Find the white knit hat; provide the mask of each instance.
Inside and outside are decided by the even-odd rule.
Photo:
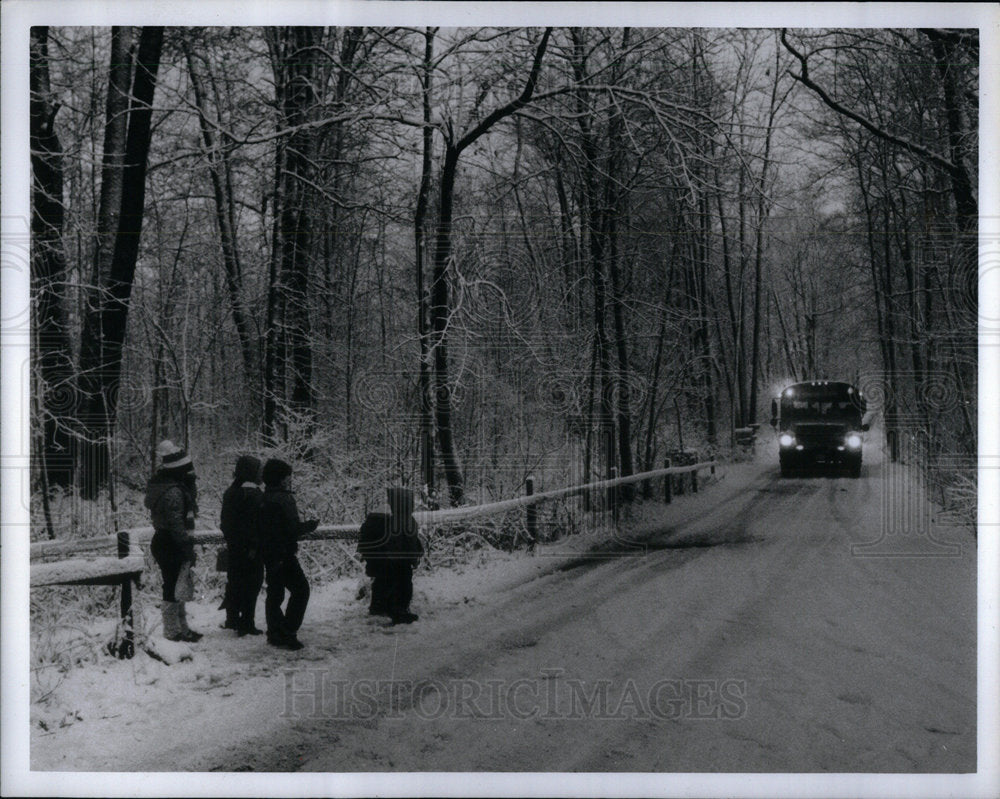
[[[170,440],[165,440],[156,446],[156,454],[161,458],[161,467],[165,469],[178,469],[178,468],[192,465],[192,461],[186,452],[175,444]]]

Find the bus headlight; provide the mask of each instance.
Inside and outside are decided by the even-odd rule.
[[[785,447],[790,447],[795,443],[795,439],[793,435],[787,433],[783,433],[779,438],[779,442],[780,446]]]
[[[848,447],[852,449],[857,449],[861,447],[862,441],[861,436],[855,433],[847,435],[845,443]]]

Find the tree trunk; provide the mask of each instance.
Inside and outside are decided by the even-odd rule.
[[[614,442],[614,419],[610,393],[610,362],[606,322],[607,287],[604,269],[606,234],[605,210],[600,206],[595,176],[599,171],[599,162],[595,137],[592,127],[592,114],[584,91],[580,88],[576,93],[576,105],[584,158],[583,228],[586,232],[593,290],[593,318],[596,365],[595,383],[598,394],[597,422],[598,436],[604,457],[604,476],[610,477],[616,462]],[[586,43],[582,31],[573,28],[574,56],[573,67],[576,84],[582,87],[587,78],[586,65]]]
[[[439,211],[434,253],[430,311],[434,365],[435,417],[439,449],[448,486],[451,504],[457,506],[463,499],[463,478],[456,454],[452,431],[452,412],[448,365],[447,330],[450,313],[448,282],[448,268],[451,257],[451,245],[454,187],[459,153],[450,141],[447,145],[441,176]]]
[[[727,366],[726,371],[732,412],[731,417],[739,424],[744,416],[743,400],[741,385],[742,356],[738,334],[741,312],[738,313],[735,303],[732,282],[733,267],[731,261],[728,230],[718,169],[715,170],[717,188],[715,195],[717,212],[719,217],[723,259],[722,265],[726,298],[726,305],[728,324],[728,332],[732,340],[729,362],[734,365],[731,375]],[[718,333],[721,347],[723,340],[721,326]],[[713,141],[712,152],[714,158],[715,150]]]
[[[594,445],[594,428],[595,396],[598,362],[597,340],[595,336],[592,346],[591,361],[588,377],[587,403],[584,427],[585,432],[584,467],[584,483],[591,482],[593,475]],[[583,510],[589,512],[592,508],[592,492],[586,492],[583,498]]]
[[[619,476],[624,477],[634,474],[631,435],[631,403],[629,381],[630,376],[628,346],[626,335],[618,247],[620,221],[625,215],[625,203],[619,188],[622,171],[621,132],[622,120],[619,113],[613,112],[608,124],[608,147],[603,209],[603,222],[600,235],[606,239],[606,259],[610,281],[612,320],[614,329],[617,372],[614,378],[617,386],[617,408],[613,409],[617,414],[617,456],[620,467]],[[619,494],[623,500],[630,501],[634,495],[634,484],[627,484],[621,487]],[[621,51],[627,51],[630,29],[626,28],[622,35]]]
[[[315,84],[319,29],[308,27],[287,27],[271,33],[270,42],[280,126],[291,131],[278,145],[276,155],[276,194],[274,204],[275,226],[269,292],[268,334],[265,340],[267,368],[264,428],[266,437],[275,440],[280,428],[287,437],[290,423],[295,425],[298,441],[309,441],[314,423],[314,400],[309,282],[313,222],[312,209],[315,203],[311,185],[314,173],[315,133],[308,126],[316,104]],[[288,418],[277,418],[284,406],[286,375],[291,374],[291,388],[287,404]]]
[[[106,101],[100,194],[96,228],[92,284],[87,290],[86,307],[81,337],[79,366],[80,438],[74,458],[76,477],[84,497],[93,499],[108,475],[106,415],[102,406],[102,392],[106,383],[104,341],[102,323],[111,263],[121,207],[124,153],[127,134],[129,92],[131,80],[129,46],[130,28],[112,27],[108,88]]]
[[[122,33],[113,34],[111,74],[105,147],[106,160],[102,172],[102,206],[97,277],[97,307],[88,310],[81,347],[81,376],[85,388],[83,397],[86,433],[81,469],[81,494],[92,499],[100,487],[108,484],[110,476],[110,445],[116,421],[118,393],[130,297],[139,250],[144,210],[146,169],[151,135],[151,114],[163,37],[163,27],[144,27],[140,36],[134,81],[129,92],[131,59],[126,56]],[[125,138],[121,157],[116,156],[123,134]],[[104,180],[111,181],[106,194]],[[106,243],[112,245],[109,258]]]
[[[428,201],[432,174],[433,132],[431,121],[432,66],[435,29],[427,28],[424,33],[425,44],[422,80],[422,106],[423,114],[421,179],[414,220],[416,275],[417,321],[419,341],[419,426],[422,479],[429,492],[434,490],[434,457],[433,396],[431,384],[431,358],[427,324],[428,312],[428,303],[424,281],[424,264]]]
[[[67,266],[63,245],[64,218],[62,148],[55,130],[55,117],[60,107],[52,99],[49,76],[48,29],[42,26],[31,27],[30,93],[30,128],[32,179],[31,258],[31,290],[34,306],[33,323],[34,362],[37,366],[43,385],[37,405],[40,414],[42,470],[48,484],[66,487],[72,483],[72,440],[70,429],[78,413],[78,407],[66,312],[63,306]]]
[[[487,114],[475,126],[456,141],[449,125],[440,183],[438,224],[435,238],[430,311],[434,358],[435,416],[439,446],[452,505],[461,502],[463,495],[463,480],[454,445],[452,430],[451,391],[448,377],[447,330],[450,314],[449,295],[447,281],[452,249],[452,231],[454,192],[458,161],[462,152],[501,120],[517,111],[529,102],[534,92],[544,55],[552,28],[546,28],[536,48],[532,67],[524,88],[518,97]]]
[[[715,408],[715,389],[712,372],[712,355],[708,321],[712,314],[707,282],[707,275],[709,267],[710,240],[711,230],[709,224],[710,209],[708,199],[702,194],[698,199],[699,223],[697,234],[698,250],[698,281],[699,319],[697,327],[698,350],[702,371],[703,405],[707,443],[713,447],[717,442],[717,426]]]
[[[281,227],[281,217],[277,210],[283,206],[282,156],[283,144],[279,142],[276,156],[274,182],[274,213],[271,251],[269,260],[264,348],[264,387],[262,432],[266,443],[273,446],[283,439],[281,414],[286,401],[284,345],[285,341],[283,275],[279,266],[283,234]]]
[[[883,424],[891,461],[895,462],[899,455],[899,445],[897,432],[895,428],[895,404],[893,395],[894,377],[896,373],[894,331],[890,295],[891,291],[891,281],[887,283],[886,278],[889,272],[888,249],[884,249],[882,257],[885,261],[881,274],[878,265],[880,256],[875,237],[875,209],[872,205],[869,191],[865,181],[860,152],[856,152],[855,159],[858,176],[858,183],[865,211],[870,266],[877,318],[880,348],[884,373],[886,377],[884,381]]]
[[[771,143],[777,106],[777,94],[779,77],[781,73],[779,59],[780,51],[776,46],[775,55],[774,73],[771,90],[768,119],[761,175],[758,187],[757,220],[755,251],[753,328],[751,359],[750,397],[747,423],[752,424],[756,422],[758,389],[760,334],[762,264],[765,222],[770,211],[767,198]]]
[[[287,76],[281,107],[283,123],[293,129],[285,148],[284,179],[288,187],[281,212],[283,234],[281,268],[286,278],[281,282],[286,292],[286,322],[292,369],[291,406],[303,428],[301,432],[306,440],[311,433],[314,402],[312,374],[312,352],[310,306],[308,293],[313,221],[312,216],[312,192],[309,185],[313,171],[314,133],[308,128],[295,128],[310,120],[316,101],[314,79],[316,55],[317,29],[308,27],[297,27],[289,29],[289,47],[284,65]]]
[[[182,38],[182,44],[199,112],[199,121],[208,162],[227,289],[232,315],[240,346],[246,384],[254,396],[258,393],[258,385],[255,380],[255,361],[251,342],[248,315],[241,298],[241,271],[236,235],[233,193],[228,162],[229,156],[225,145],[217,142],[212,125],[209,121],[207,101],[200,77],[196,70],[188,39]]]
[[[670,291],[672,282],[673,262],[672,257],[668,275],[666,290],[661,309],[659,327],[653,363],[653,373],[649,390],[647,427],[644,451],[643,469],[649,472],[654,466],[656,452],[654,447],[656,427],[658,416],[656,406],[663,351],[666,338],[668,309],[670,301]]]
[[[962,139],[969,134],[963,123],[959,100],[959,92],[954,80],[954,44],[951,38],[943,36],[932,30],[923,30],[930,41],[935,59],[935,65],[941,77],[947,127],[950,158],[953,168],[948,171],[952,184],[952,191],[955,202],[956,222],[959,231],[964,234],[976,232],[978,225],[978,204],[971,179],[964,161]],[[971,255],[975,264],[975,241],[963,243],[967,258]]]
[[[747,247],[746,201],[745,197],[746,181],[746,168],[741,164],[739,168],[739,193],[738,200],[739,222],[738,259],[739,268],[736,289],[735,305],[737,310],[736,348],[736,374],[739,402],[739,427],[747,425],[749,406],[747,384],[746,354],[747,350],[745,338],[746,328],[746,313],[744,297],[744,276],[746,271]]]

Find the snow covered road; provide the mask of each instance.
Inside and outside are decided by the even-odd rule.
[[[555,544],[538,556],[505,557],[458,573],[441,570],[417,577],[417,624],[391,628],[366,616],[348,581],[316,593],[307,615],[302,653],[275,652],[260,643],[211,629],[190,664],[111,664],[121,670],[64,691],[92,692],[79,722],[48,735],[32,733],[32,769],[155,771],[447,771],[968,772],[976,768],[976,550],[971,531],[951,529],[942,543],[932,539],[911,506],[922,498],[875,462],[859,480],[819,475],[782,480],[773,465],[734,467],[724,481],[645,515],[643,522],[598,547],[601,557],[568,554]]]

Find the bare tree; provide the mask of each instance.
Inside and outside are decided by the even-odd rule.
[[[455,186],[458,166],[462,153],[495,125],[529,103],[535,90],[551,30],[546,28],[536,45],[530,72],[519,95],[489,112],[463,132],[456,131],[454,120],[448,120],[441,126],[445,148],[439,179],[439,195],[433,253],[433,276],[431,286],[430,322],[434,363],[435,419],[439,450],[452,504],[460,503],[463,495],[463,480],[453,438],[451,389],[448,376],[448,352],[447,343],[450,308],[448,284],[448,271],[452,255],[452,242]]]
[[[134,59],[128,52],[128,30],[113,28],[109,77],[97,253],[95,264],[94,285],[82,332],[79,377],[82,405],[81,417],[83,436],[76,466],[83,496],[93,498],[101,486],[109,485],[111,444],[117,413],[117,393],[121,377],[122,351],[143,221],[147,159],[150,145],[152,105],[163,40],[163,27],[143,27]]]
[[[424,32],[424,53],[421,68],[422,122],[421,176],[414,218],[414,238],[417,306],[417,325],[420,349],[419,384],[419,405],[421,461],[421,473],[424,484],[430,490],[434,488],[433,393],[431,385],[432,366],[430,340],[428,334],[428,298],[425,286],[425,254],[427,235],[427,218],[433,166],[433,147],[432,106],[434,39],[437,29],[428,27]]]
[[[233,145],[226,133],[216,134],[220,127],[209,106],[209,97],[195,63],[188,32],[181,39],[181,47],[185,57],[199,115],[199,122],[212,188],[216,221],[232,316],[238,336],[246,385],[255,393],[259,393],[255,380],[256,368],[250,321],[242,299],[242,272],[235,211],[236,201],[233,187],[231,161]],[[219,105],[217,97],[214,106]]]
[[[67,316],[64,308],[67,268],[63,239],[65,216],[63,189],[62,147],[55,128],[55,119],[60,107],[52,95],[49,70],[48,27],[36,26],[31,29],[31,55],[29,79],[31,93],[30,118],[32,181],[32,212],[31,287],[34,310],[35,361],[43,388],[38,398],[42,421],[42,473],[47,483],[66,487],[72,483],[71,436],[67,424],[59,416],[76,416],[74,374]]]

